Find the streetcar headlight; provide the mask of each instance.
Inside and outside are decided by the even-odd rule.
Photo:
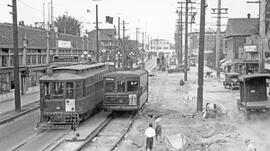
[[[59,110],[62,108],[58,106],[57,105],[56,109]]]

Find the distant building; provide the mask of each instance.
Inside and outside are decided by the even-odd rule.
[[[243,58],[244,56],[251,55],[257,55],[257,45],[255,41],[254,43],[254,37],[249,37],[253,35],[258,35],[259,31],[259,19],[257,18],[250,18],[250,16],[247,17],[249,18],[229,18],[228,20],[226,32],[224,39],[224,50],[225,58],[229,60],[232,64],[233,65],[228,65],[228,72],[232,71],[233,72],[244,72],[241,70],[246,69],[246,66],[254,66],[254,67],[253,71],[258,69],[258,57],[252,58],[252,60],[247,58]],[[248,46],[252,46],[250,47],[249,48],[255,48],[252,50],[248,49]]]
[[[211,67],[213,68],[215,67],[216,59],[216,32],[212,31],[207,31],[206,30],[205,35],[204,51],[205,57],[206,65]],[[189,41],[188,46],[189,47],[188,54],[189,56],[193,56],[197,57],[198,56],[199,46],[199,32],[191,32],[188,37]],[[225,33],[223,32],[221,32],[221,47],[220,54],[222,60],[223,54],[223,38]]]
[[[118,46],[116,38],[116,30],[114,29],[99,29],[99,50],[100,56],[101,56],[106,60],[111,60],[111,61],[115,58],[108,58],[113,56],[115,56],[110,54],[113,54],[117,47]],[[94,30],[87,33],[90,40],[90,50],[96,54],[96,45],[97,47],[96,38],[96,30]]]
[[[171,44],[168,40],[162,39],[154,39],[150,41],[150,51],[154,53],[157,56],[161,55],[159,54],[164,54],[164,56],[168,64],[173,60],[177,59],[176,58],[176,54],[175,49],[171,48],[172,45]]]

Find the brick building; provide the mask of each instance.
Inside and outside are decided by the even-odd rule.
[[[54,56],[77,56],[77,63],[83,59],[81,55],[85,52],[90,54],[90,40],[86,37],[81,37],[77,36],[58,33],[52,31],[47,33],[45,29],[29,27],[25,26],[19,26],[18,29],[19,35],[18,33],[19,41],[18,39],[19,47],[19,63],[21,91],[22,94],[32,87],[38,86],[39,78],[46,74],[46,69],[51,65],[59,65],[59,63],[53,60]],[[4,23],[0,23],[0,94],[8,93],[14,89],[13,58],[13,31],[12,24]],[[68,61],[66,62],[61,62],[61,64],[69,63]]]

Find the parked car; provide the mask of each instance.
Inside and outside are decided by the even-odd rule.
[[[239,82],[240,84],[239,79],[239,75],[241,74],[237,73],[233,72],[234,73],[225,73],[225,81],[223,83],[224,87],[226,88],[230,87],[229,88],[233,90],[233,89],[237,88],[235,89],[239,89]]]

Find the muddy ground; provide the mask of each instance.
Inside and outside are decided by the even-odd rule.
[[[167,141],[169,137],[179,134],[183,134],[188,137],[191,143],[187,150],[196,150],[227,151],[242,151],[246,150],[245,139],[250,139],[258,151],[270,151],[270,113],[251,114],[251,119],[246,119],[243,113],[237,110],[236,101],[239,97],[239,90],[235,90],[225,89],[222,84],[222,78],[221,80],[214,77],[205,79],[204,84],[204,104],[207,102],[212,102],[218,104],[223,110],[223,114],[215,118],[203,118],[202,113],[196,112],[197,78],[197,68],[193,67],[189,72],[188,79],[184,86],[180,86],[179,83],[180,79],[183,79],[183,73],[174,73],[168,74],[167,72],[157,71],[154,70],[150,78],[149,99],[144,108],[140,113],[136,121],[128,134],[117,150],[122,151],[141,151],[145,150],[145,139],[144,132],[150,122],[154,123],[155,119],[161,118],[160,123],[162,127],[162,140],[154,140],[154,151],[164,151],[169,150]]]

